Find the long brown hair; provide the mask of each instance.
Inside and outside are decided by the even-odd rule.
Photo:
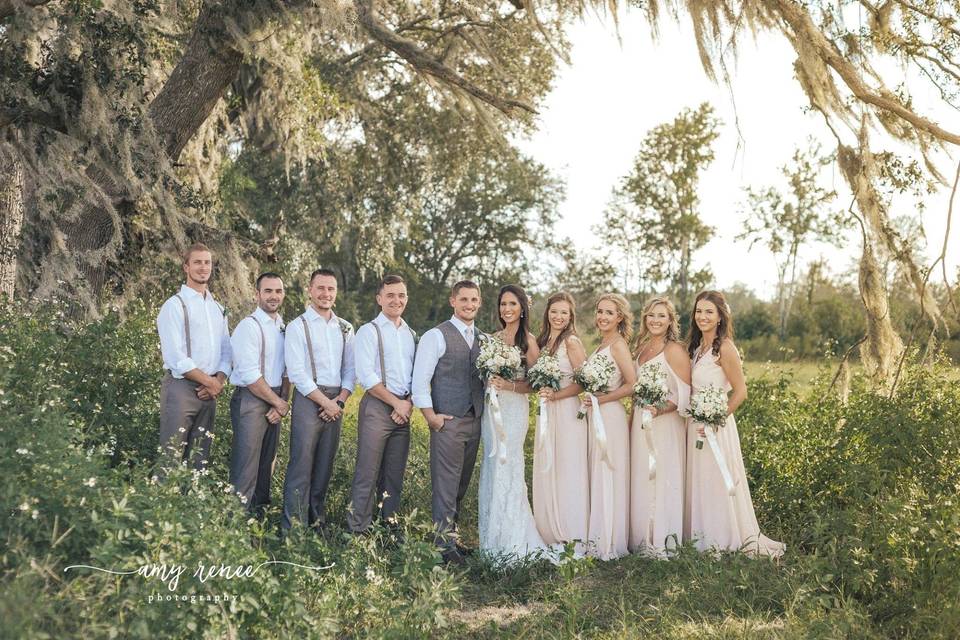
[[[719,357],[721,344],[725,338],[734,339],[734,330],[731,310],[722,292],[714,290],[706,290],[699,293],[695,300],[690,320],[691,325],[688,343],[688,354],[692,359],[700,347],[703,335],[696,322],[695,317],[697,303],[702,300],[707,300],[716,306],[720,319],[712,346],[712,351],[715,357]]]
[[[540,333],[537,338],[537,343],[541,350],[546,346],[549,341],[551,331],[551,327],[549,319],[549,314],[551,306],[558,302],[566,302],[570,308],[570,320],[566,327],[562,330],[550,349],[550,355],[555,355],[560,345],[571,335],[578,335],[576,324],[576,304],[572,295],[565,291],[552,294],[547,300],[543,315],[542,327]]]
[[[646,318],[656,305],[662,305],[666,307],[669,321],[665,338],[667,342],[673,341],[679,343],[680,335],[678,315],[675,307],[671,300],[666,296],[656,296],[649,299],[645,304],[642,311],[640,321],[640,326],[634,346],[634,358],[639,357],[641,349],[644,344],[651,336],[646,324]]]
[[[629,303],[623,295],[616,293],[604,293],[599,297],[595,306],[595,310],[598,309],[600,302],[607,300],[613,302],[618,312],[621,316],[621,319],[617,326],[619,334],[629,343],[633,333],[633,318]]]
[[[502,328],[506,328],[506,323],[500,314],[499,307],[503,297],[507,293],[512,293],[518,300],[521,311],[517,331],[515,337],[515,346],[519,348],[520,352],[525,355],[528,348],[527,336],[529,332],[528,323],[530,314],[529,307],[529,299],[525,291],[518,285],[509,284],[504,286],[500,289],[497,301],[497,316]]]

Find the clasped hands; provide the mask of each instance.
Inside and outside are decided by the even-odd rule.
[[[213,376],[209,376],[209,380],[199,385],[196,392],[199,399],[204,400],[216,399],[223,390],[225,383],[225,376],[221,372]]]
[[[277,403],[266,413],[266,418],[270,424],[279,424],[281,420],[289,411],[289,406],[288,402],[281,398],[279,398]]]
[[[397,425],[409,424],[413,409],[413,404],[411,400],[398,398],[396,402],[392,407],[391,418]]]

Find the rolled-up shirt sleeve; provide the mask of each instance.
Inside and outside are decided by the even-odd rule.
[[[356,336],[351,326],[349,331],[345,333],[343,338],[345,341],[343,359],[341,366],[341,388],[346,390],[351,393],[354,391],[356,380],[355,357],[355,350]]]
[[[186,340],[184,329],[184,315],[180,303],[171,298],[163,304],[157,318],[157,327],[160,340],[162,356],[165,366],[169,367],[173,375],[179,378],[183,377],[185,373],[198,368],[193,359],[187,355]]]
[[[356,379],[366,391],[382,381],[376,370],[378,354],[377,339],[375,331],[371,325],[367,324],[360,327],[356,334],[354,341],[354,354]]]
[[[412,396],[415,406],[421,409],[433,407],[430,384],[433,377],[437,363],[445,351],[445,344],[443,336],[439,330],[435,328],[427,331],[419,341],[414,365],[412,385]]]
[[[231,337],[229,331],[229,326],[226,314],[222,314],[222,330],[220,344],[220,361],[216,371],[222,372],[229,378],[232,371],[232,352]]]
[[[260,338],[258,329],[254,325],[254,321],[245,318],[238,323],[230,340],[230,345],[232,350],[235,378],[243,386],[248,386],[254,383],[261,377],[260,364]]]
[[[298,318],[295,322],[291,322],[287,327],[285,336],[284,351],[287,378],[303,396],[307,396],[318,388],[313,378],[307,359],[305,341],[302,324],[302,320]]]

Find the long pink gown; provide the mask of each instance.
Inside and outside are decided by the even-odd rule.
[[[533,510],[538,530],[547,544],[564,543],[571,541],[586,542],[590,507],[588,451],[588,424],[576,418],[581,401],[574,396],[545,403],[550,431],[542,449],[535,449],[533,473]],[[555,352],[563,375],[562,388],[572,384],[573,369],[564,341]]]
[[[641,407],[635,407],[630,434],[631,451],[630,526],[630,551],[647,553],[665,558],[667,549],[675,549],[683,540],[684,490],[686,448],[686,420],[681,416],[688,404],[690,387],[680,379],[669,365],[663,351],[644,364],[658,363],[667,373],[668,401],[679,407],[677,411],[658,416],[644,429],[641,422]],[[654,477],[650,477],[651,446],[652,444]]]
[[[628,554],[630,469],[630,448],[628,424],[626,412],[620,400],[599,405],[607,438],[606,450],[610,464],[604,459],[596,437],[591,408],[586,412],[589,429],[590,499],[590,514],[588,530],[589,547],[588,553],[603,560],[614,559]],[[612,391],[623,384],[623,378],[618,367],[610,378],[608,389]],[[604,353],[612,360],[609,346],[597,351],[594,357]]]
[[[718,464],[707,443],[699,450],[695,448],[697,438],[696,425],[688,420],[687,437],[687,538],[694,540],[698,549],[741,550],[752,555],[779,557],[785,552],[785,544],[770,539],[761,533],[753,506],[744,466],[736,422],[732,414],[727,419],[726,425],[717,431],[717,438],[735,485],[735,495],[728,495]],[[696,394],[698,389],[711,385],[730,391],[732,387],[716,357],[709,352],[693,363],[692,378],[692,393]]]

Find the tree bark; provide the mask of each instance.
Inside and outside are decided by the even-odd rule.
[[[232,38],[227,32],[222,8],[205,3],[198,17],[193,33],[183,56],[174,69],[170,77],[149,107],[149,113],[154,129],[162,141],[165,151],[172,160],[176,160],[187,143],[209,116],[215,106],[238,75],[243,57],[241,52],[232,45]]]
[[[24,175],[22,165],[9,149],[0,148],[0,297],[6,295],[8,299],[14,298],[21,231],[24,217]]]
[[[232,37],[226,31],[224,9],[217,3],[207,2],[202,7],[186,50],[161,90],[148,108],[149,121],[168,158],[175,162],[187,143],[205,121],[237,75],[243,55],[231,45]],[[104,257],[113,243],[116,254],[122,254],[129,238],[125,223],[135,213],[136,208],[123,182],[104,167],[92,166],[87,172],[88,176],[99,188],[104,199],[101,203],[86,205],[74,221],[62,223],[68,251],[77,258],[78,269],[85,277],[94,296],[99,298],[108,283],[110,265]]]

